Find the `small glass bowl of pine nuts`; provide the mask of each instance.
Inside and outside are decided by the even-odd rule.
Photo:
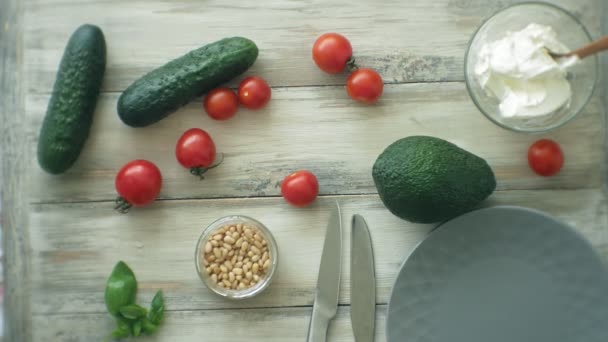
[[[221,218],[212,223],[204,230],[199,239],[196,247],[195,260],[196,268],[200,278],[209,289],[220,296],[231,299],[244,299],[253,297],[260,293],[270,285],[278,263],[278,249],[275,241],[270,231],[261,223],[247,216],[236,215]]]

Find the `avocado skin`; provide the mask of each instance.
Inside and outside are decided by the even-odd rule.
[[[496,187],[496,180],[492,170],[485,160],[445,140],[428,136],[411,136],[399,140],[387,147],[378,157],[373,167],[372,175],[382,202],[396,216],[415,223],[433,223],[448,220],[471,210],[493,193]]]

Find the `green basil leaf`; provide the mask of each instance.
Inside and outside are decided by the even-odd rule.
[[[158,290],[154,297],[152,301],[150,310],[148,314],[148,317],[151,322],[157,325],[159,325],[163,319],[164,315],[164,300],[162,290]]]
[[[156,332],[156,331],[158,328],[158,326],[150,321],[148,318],[144,318],[141,320],[142,324],[142,331],[147,335],[151,335]]]
[[[141,333],[142,329],[142,322],[143,321],[139,320],[135,322],[132,327],[132,333],[134,337],[138,337]]]
[[[131,305],[124,306],[119,309],[120,314],[126,319],[135,320],[146,316],[148,312],[147,313],[147,309],[136,304],[129,304]]]
[[[130,333],[128,327],[117,327],[110,335],[110,337],[113,339],[119,339],[129,337]]]
[[[134,303],[137,290],[137,282],[134,274],[130,268],[124,262],[119,261],[114,268],[106,284],[105,295],[105,303],[108,310],[112,315],[117,316],[121,307]]]

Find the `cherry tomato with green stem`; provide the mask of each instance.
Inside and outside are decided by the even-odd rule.
[[[117,174],[115,180],[115,187],[120,197],[116,198],[116,210],[122,213],[126,213],[132,206],[139,207],[147,205],[155,200],[159,195],[162,185],[162,176],[158,167],[152,162],[145,160],[133,160],[122,167]]]
[[[383,81],[380,75],[375,70],[367,68],[356,69],[348,78],[346,87],[348,95],[355,100],[361,102],[369,104],[376,102],[379,99],[383,92]]]
[[[312,54],[315,64],[322,70],[331,74],[336,74],[341,72],[345,69],[347,65],[355,63],[352,57],[352,47],[348,39],[337,33],[325,33],[317,38],[312,49]]]
[[[209,170],[218,166],[221,162],[214,164],[216,157],[216,147],[214,142],[210,135],[204,130],[197,128],[192,128],[183,133],[181,137],[178,139],[175,150],[176,160],[184,167],[190,169],[191,174],[195,175],[203,179],[203,174]]]

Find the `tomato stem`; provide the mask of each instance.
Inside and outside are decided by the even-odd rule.
[[[115,205],[114,209],[119,212],[119,213],[124,214],[128,212],[132,205],[123,198],[119,196],[120,197],[117,197],[115,201]]]
[[[346,63],[347,68],[351,71],[354,71],[358,69],[359,68],[357,64],[356,63],[355,58],[352,56],[351,56]]]
[[[215,168],[221,164],[223,162],[224,158],[224,154],[222,153],[221,152],[219,161],[215,162],[211,166],[207,167],[194,167],[190,169],[191,174],[200,177],[201,180],[205,179],[204,178],[203,174],[207,172],[209,170]]]

